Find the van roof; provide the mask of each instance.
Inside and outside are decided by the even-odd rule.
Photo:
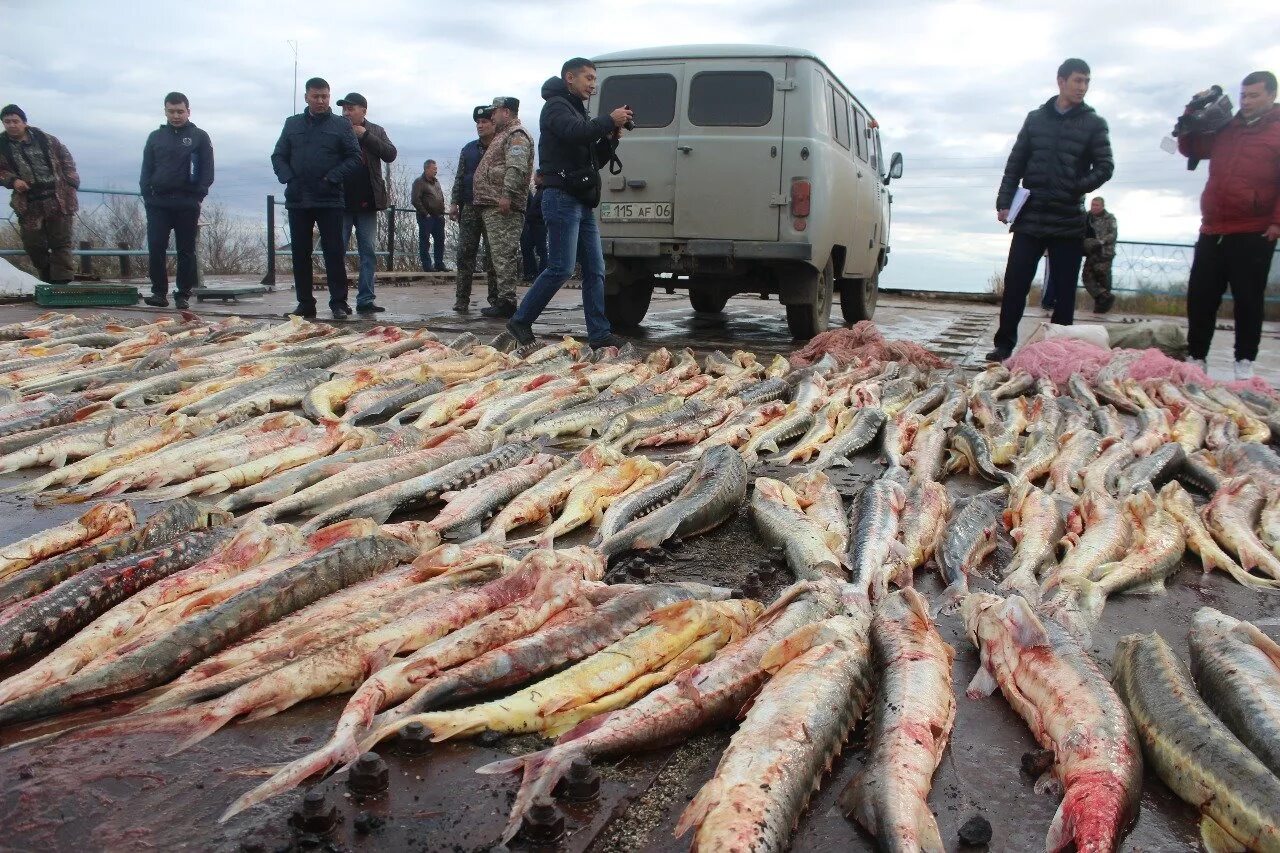
[[[720,58],[801,58],[816,61],[861,107],[872,118],[869,110],[819,56],[806,49],[775,45],[751,44],[690,44],[651,47],[620,51],[596,56],[591,59],[597,63]]]

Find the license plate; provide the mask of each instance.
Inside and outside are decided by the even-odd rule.
[[[616,223],[664,223],[673,221],[673,204],[669,202],[638,202],[634,203],[604,202],[599,207],[599,218],[601,222]]]

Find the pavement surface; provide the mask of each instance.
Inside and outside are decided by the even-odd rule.
[[[257,784],[276,766],[312,750],[327,737],[345,696],[303,703],[268,719],[232,725],[183,753],[165,758],[175,736],[165,730],[97,740],[71,737],[14,745],[66,723],[0,731],[0,774],[0,850],[115,850],[186,849],[240,851],[308,849],[475,851],[492,849],[515,792],[515,779],[478,776],[472,771],[486,762],[541,747],[537,737],[484,739],[436,745],[424,755],[408,756],[391,740],[378,749],[390,766],[390,789],[366,800],[347,789],[345,773],[314,783],[340,815],[335,829],[325,838],[302,837],[289,825],[303,792],[291,792],[221,825],[216,818],[235,797]],[[958,706],[956,725],[929,797],[948,850],[960,849],[959,827],[979,814],[993,825],[992,851],[1039,850],[1059,801],[1033,792],[1034,780],[1020,770],[1022,756],[1038,746],[1001,695],[971,701],[962,695],[979,662],[957,616],[940,616],[938,629],[957,652],[952,674]],[[573,851],[667,851],[684,848],[670,833],[685,804],[711,775],[733,731],[732,724],[693,734],[675,747],[603,762],[601,797],[593,803],[563,807],[567,836],[558,849]],[[649,582],[692,579],[738,587],[767,602],[793,579],[776,554],[760,542],[744,509],[714,531],[642,556],[622,556],[610,566],[609,581]],[[1127,633],[1157,631],[1185,658],[1185,631],[1196,608],[1207,605],[1252,621],[1275,613],[1275,598],[1240,587],[1220,574],[1204,575],[1190,557],[1163,596],[1121,595],[1109,602],[1094,635],[1093,656],[1106,674],[1117,641]],[[781,305],[748,297],[734,298],[722,316],[694,314],[683,294],[658,294],[638,344],[647,347],[746,348],[761,354],[790,351]],[[876,319],[887,337],[913,339],[961,363],[976,366],[989,345],[995,306],[883,297]],[[862,766],[870,731],[859,725],[796,829],[792,850],[803,851],[873,850],[874,840],[839,812],[838,796]],[[1130,851],[1196,850],[1197,815],[1147,771],[1139,818],[1121,847]],[[419,285],[382,291],[383,322],[429,326],[446,338],[454,333],[498,334],[501,323],[451,314],[452,287]],[[78,516],[83,506],[35,507],[29,499],[0,493],[0,544]],[[565,290],[537,329],[540,335],[583,334],[578,292]],[[278,292],[236,304],[197,304],[200,314],[275,315],[293,306],[292,294]],[[848,501],[884,468],[872,452],[831,476]],[[975,587],[991,589],[1011,556],[1012,544],[1002,532],[1000,545]],[[916,586],[934,600],[943,588],[937,573],[928,566],[917,573]],[[976,480],[961,476],[946,481],[955,499],[986,488]],[[0,306],[4,323],[37,313],[34,305]],[[752,474],[785,477],[800,470],[764,463]],[[32,475],[0,475],[0,490]]]

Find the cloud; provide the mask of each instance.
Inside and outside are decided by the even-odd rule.
[[[267,160],[284,117],[296,107],[291,39],[298,43],[298,81],[323,75],[339,96],[355,89],[370,98],[370,118],[386,126],[409,169],[428,157],[450,164],[471,134],[470,107],[501,94],[522,98],[526,123],[536,124],[540,85],[568,57],[679,42],[785,44],[812,50],[855,92],[880,121],[886,152],[903,151],[907,175],[894,186],[893,260],[884,275],[885,286],[983,289],[1003,266],[1008,237],[994,217],[994,196],[1009,148],[1025,113],[1054,95],[1054,70],[1065,56],[1082,55],[1094,68],[1090,102],[1109,120],[1117,159],[1116,177],[1103,191],[1126,239],[1190,242],[1197,228],[1197,200],[1207,168],[1187,173],[1182,159],[1161,152],[1159,143],[1190,94],[1216,81],[1231,91],[1249,70],[1280,67],[1280,31],[1270,4],[1228,2],[1172,9],[1168,4],[1087,2],[1049,7],[978,0],[868,4],[834,0],[655,0],[607,0],[587,5],[559,0],[536,4],[504,0],[435,5],[396,0],[360,5],[328,1],[180,3],[141,0],[125,5],[73,0],[3,1],[8,40],[0,60],[1,100],[21,103],[34,123],[60,136],[76,156],[86,186],[134,188],[145,135],[162,122],[162,95],[175,88],[191,97],[194,120],[213,135],[220,174],[211,197],[245,215],[259,217],[267,193],[280,192]]]

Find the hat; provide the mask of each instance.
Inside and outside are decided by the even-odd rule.
[[[473,108],[473,121],[488,120],[492,118],[493,114],[493,108],[488,105],[480,105]]]
[[[493,98],[492,107],[495,109],[504,107],[511,110],[514,113],[518,113],[520,102],[518,98],[507,96],[502,96]]]
[[[25,123],[27,123],[27,117],[24,111],[18,106],[14,104],[9,104],[0,109],[0,118],[10,115],[16,115]]]
[[[352,92],[347,95],[343,98],[337,101],[338,106],[352,105],[362,107],[367,109],[368,105],[366,98],[362,95],[358,93]]]

